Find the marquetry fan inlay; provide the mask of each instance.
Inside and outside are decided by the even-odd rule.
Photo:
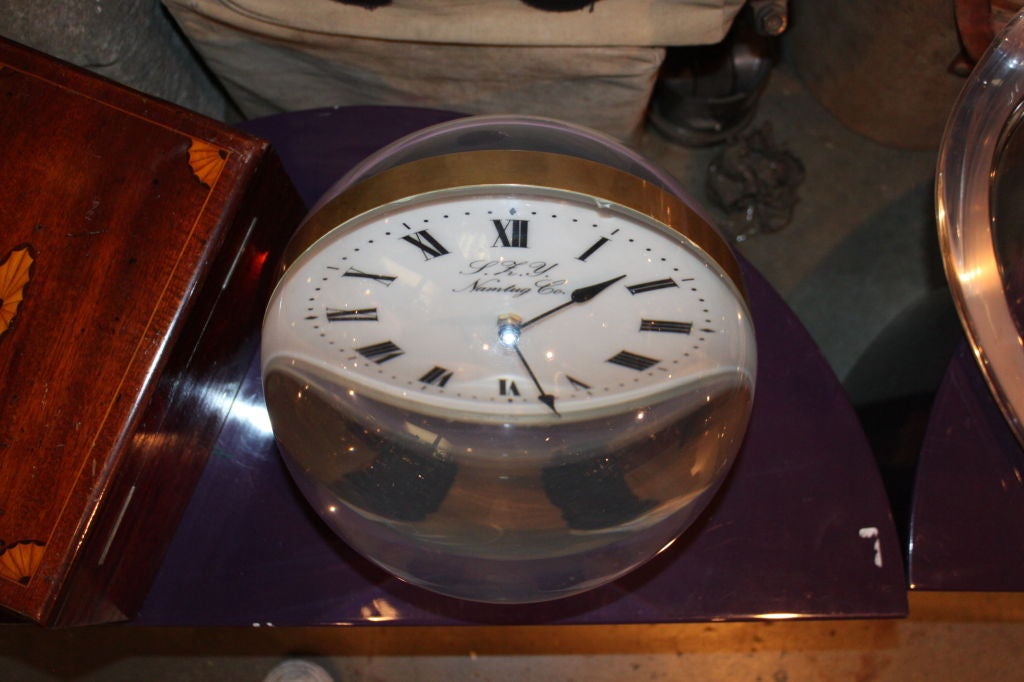
[[[212,187],[225,163],[227,156],[226,151],[198,139],[193,139],[189,149],[189,163],[196,177],[207,187]]]
[[[11,326],[18,312],[19,307],[23,300],[25,287],[31,279],[34,260],[31,248],[24,244],[12,250],[0,264],[0,337],[4,334]]]
[[[30,540],[20,540],[5,546],[0,540],[0,577],[23,584],[28,584],[42,560],[45,550],[44,542]]]

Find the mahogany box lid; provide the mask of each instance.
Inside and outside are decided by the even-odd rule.
[[[129,618],[142,600],[253,353],[271,276],[271,263],[304,210],[268,144],[215,121],[120,86],[0,38],[0,454],[0,607],[45,624],[78,624]]]

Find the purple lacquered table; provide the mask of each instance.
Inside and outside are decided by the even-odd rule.
[[[751,310],[758,333],[759,382],[748,436],[733,471],[708,511],[680,540],[642,568],[612,584],[575,597],[540,605],[500,606],[471,603],[434,595],[395,579],[349,549],[326,529],[293,485],[276,451],[254,363],[137,622],[150,625],[307,625],[388,623],[414,625],[661,622],[800,617],[897,617],[907,614],[906,584],[899,543],[884,490],[865,437],[839,383],[802,326],[781,299],[753,268],[745,266]],[[245,124],[247,129],[273,143],[309,205],[360,159],[403,134],[455,117],[452,113],[404,108],[355,107],[285,114]]]
[[[967,345],[963,344],[953,359],[934,402],[918,465],[913,507],[909,561],[911,588],[924,590],[1024,591],[1024,452],[1000,412]]]

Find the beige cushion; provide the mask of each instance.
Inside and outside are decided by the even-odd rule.
[[[517,113],[549,116],[593,127],[625,140],[638,131],[666,46],[716,42],[725,35],[742,0],[598,0],[589,9],[558,13],[536,10],[517,0],[398,0],[373,10],[329,0],[163,0],[177,21],[248,118],[308,108],[365,104],[432,107],[471,113]]]

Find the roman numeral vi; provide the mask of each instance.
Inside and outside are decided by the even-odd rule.
[[[508,380],[503,378],[499,380],[499,395],[504,396],[520,396],[520,393],[514,381]]]

